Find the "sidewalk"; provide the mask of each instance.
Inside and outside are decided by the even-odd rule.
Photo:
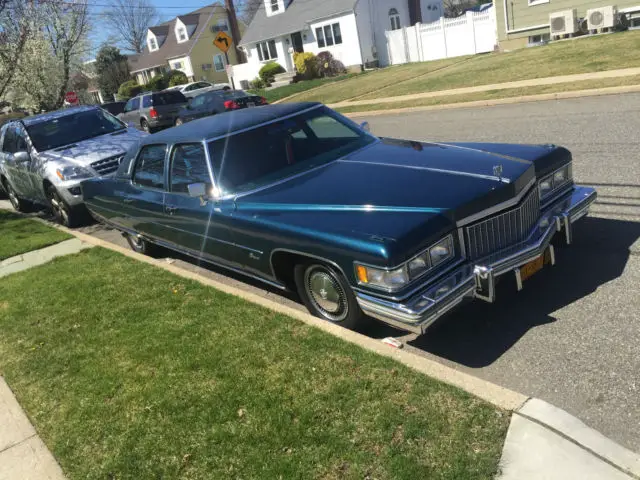
[[[625,69],[611,70],[606,71],[580,74],[566,75],[525,80],[460,88],[447,90],[442,90],[388,97],[372,98],[364,100],[346,101],[328,105],[331,108],[340,108],[374,104],[380,104],[397,103],[406,101],[474,93],[517,88],[532,87],[595,80],[626,77],[631,76],[640,75],[640,68],[629,68]]]

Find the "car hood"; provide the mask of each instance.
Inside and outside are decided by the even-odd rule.
[[[373,239],[394,247],[399,252],[416,249],[454,228],[457,221],[518,196],[536,177],[536,163],[571,155],[561,147],[493,144],[438,144],[389,139],[382,139],[374,144],[339,160],[267,188],[236,198],[237,213],[247,212],[255,220],[304,230],[345,236],[346,241]]]
[[[91,138],[86,140],[62,147],[42,152],[37,155],[44,161],[53,161],[85,167],[97,161],[115,156],[122,155],[138,143],[145,133],[132,128],[129,128],[123,131]]]

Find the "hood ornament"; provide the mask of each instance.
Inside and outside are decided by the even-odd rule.
[[[497,165],[493,166],[493,175],[497,177],[501,180],[502,180],[503,166],[501,165]]]

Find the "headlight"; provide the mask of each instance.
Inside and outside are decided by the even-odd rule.
[[[63,168],[56,169],[56,174],[62,181],[71,180],[84,179],[93,177],[93,174],[88,170],[82,167],[74,166],[61,167]]]
[[[357,276],[360,283],[391,290],[395,290],[400,288],[408,283],[409,278],[406,265],[405,265],[398,269],[389,271],[372,267],[357,265],[356,270]]]
[[[546,176],[538,182],[539,195],[542,200],[550,196],[572,180],[572,176],[571,163],[562,167],[551,174]]]
[[[429,270],[451,258],[454,256],[453,240],[451,235],[449,235],[422,253],[416,256],[398,268],[393,270],[388,270],[362,265],[356,264],[356,275],[358,283],[388,290],[396,290],[404,286],[413,280],[419,277]]]
[[[434,267],[445,261],[453,256],[453,251],[452,240],[450,236],[448,236],[437,244],[430,248],[429,252],[431,261],[431,266]]]

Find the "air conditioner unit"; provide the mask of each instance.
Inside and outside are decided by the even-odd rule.
[[[572,9],[570,10],[555,12],[550,14],[549,23],[551,36],[558,36],[577,33],[578,29],[577,9]]]
[[[611,28],[615,26],[617,18],[617,8],[614,6],[607,6],[587,10],[587,15],[586,15],[588,27],[589,30],[596,30],[606,28]]]

